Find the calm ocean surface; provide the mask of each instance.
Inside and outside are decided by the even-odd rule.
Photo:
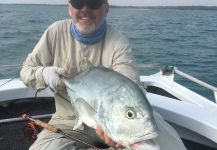
[[[138,63],[143,64],[159,64],[163,66],[169,65],[178,67],[179,69],[212,85],[217,86],[217,19],[217,10],[213,10],[169,9],[140,9],[118,8],[111,8],[108,16],[107,21],[123,32],[128,38],[133,47],[133,52]],[[67,6],[41,5],[0,5],[0,67],[3,65],[8,65],[21,64],[32,50],[46,28],[55,21],[68,18],[67,11]],[[196,91],[201,93],[209,98],[213,98],[211,92],[199,87],[185,79],[179,77],[175,79],[180,83],[183,84]],[[19,69],[11,71],[0,71],[0,79],[4,78],[17,77],[19,76]],[[148,75],[157,72],[159,68],[141,68],[141,74]]]

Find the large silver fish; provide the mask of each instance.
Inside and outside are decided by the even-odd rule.
[[[128,148],[140,145],[141,150],[141,144],[135,144],[138,143],[143,143],[143,141],[153,138],[157,136],[157,127],[153,115],[153,111],[147,99],[143,90],[139,86],[129,79],[121,74],[111,70],[104,68],[95,67],[91,67],[85,71],[84,71],[70,79],[64,79],[64,82],[67,88],[67,91],[72,104],[75,106],[77,118],[77,122],[74,128],[75,130],[83,123],[93,128],[96,128],[96,125],[100,125],[106,133],[111,138],[116,142]]]

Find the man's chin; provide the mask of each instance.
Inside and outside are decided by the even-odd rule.
[[[90,34],[96,31],[96,26],[94,24],[88,25],[81,25],[77,24],[76,27],[77,30],[82,34]]]

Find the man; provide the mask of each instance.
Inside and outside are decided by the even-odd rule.
[[[136,72],[133,67],[133,58],[131,54],[131,48],[128,42],[119,32],[115,30],[109,25],[107,23],[105,19],[109,10],[109,6],[106,0],[70,0],[68,6],[68,12],[72,20],[67,20],[59,21],[51,25],[45,32],[35,47],[32,53],[28,57],[24,63],[23,67],[20,74],[23,81],[26,85],[32,87],[37,90],[43,90],[48,86],[56,92],[55,97],[56,112],[49,123],[59,127],[64,130],[72,130],[73,128],[75,117],[74,110],[69,101],[66,101],[67,97],[66,91],[59,88],[58,90],[58,82],[60,79],[60,75],[66,76],[76,74],[81,70],[84,60],[87,59],[95,66],[103,66],[112,69],[125,75],[134,80],[137,78]],[[64,138],[60,135],[51,133],[51,132],[44,130],[38,137],[37,141],[34,143],[30,149],[72,149],[73,143],[69,140]],[[99,126],[96,131],[108,145],[114,147],[120,147],[105,134]],[[63,99],[60,95],[65,96]]]
[[[66,91],[59,86],[60,76],[72,76],[81,71],[85,64],[86,60],[90,61],[94,66],[103,66],[119,72],[135,81],[139,79],[133,66],[134,60],[131,53],[131,48],[126,38],[112,27],[108,25],[105,19],[109,10],[109,6],[106,0],[70,0],[68,6],[68,12],[71,18],[70,20],[64,20],[56,22],[49,27],[44,33],[32,52],[29,55],[24,63],[23,67],[20,74],[23,81],[26,85],[38,90],[43,90],[48,86],[55,91],[55,99],[56,111],[49,123],[60,128],[65,132],[69,134],[73,132],[73,136],[83,139],[91,143],[103,143],[98,141],[104,141],[109,147],[120,148],[121,146],[110,139],[99,126],[95,131],[85,126],[78,131],[72,131],[75,121],[75,114],[74,109],[68,99]],[[43,130],[38,136],[37,140],[35,142],[30,148],[32,150],[62,150],[83,148],[86,146],[63,137],[62,135]]]

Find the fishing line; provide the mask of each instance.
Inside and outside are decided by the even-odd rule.
[[[0,87],[1,87],[15,79],[16,77],[9,79],[0,85]]]
[[[22,66],[22,64],[19,64],[15,65],[0,65],[0,71],[12,70],[16,69],[20,69]],[[16,76],[14,77],[10,79],[9,79],[0,85],[0,87],[1,87],[13,80],[18,76]]]
[[[0,71],[5,70],[20,69],[22,66],[22,64],[18,64],[16,65],[0,65]],[[10,115],[18,115],[26,112],[27,114],[28,110],[26,110],[21,113],[10,112],[5,110],[1,110],[5,108],[1,108],[0,111],[1,111]],[[18,77],[16,76],[13,77],[7,80],[1,84],[0,83],[0,88],[9,83]],[[37,101],[37,97],[38,91],[35,92],[35,97],[34,101],[36,102]],[[33,105],[32,103],[31,107],[27,107],[29,108],[30,111],[32,107],[33,109]]]
[[[25,107],[25,111],[22,107],[22,112],[20,111],[15,111],[17,112],[12,111],[8,111],[9,107],[6,107],[0,106],[0,111],[6,114],[7,114],[12,117],[14,116],[15,117],[19,116],[24,113],[28,113],[32,111],[34,107],[38,97],[37,98],[38,90],[37,92],[36,90],[35,95],[33,103],[26,108]],[[29,137],[29,140],[35,140],[37,138],[37,134],[42,130],[39,127],[34,124],[34,122],[27,122],[24,126],[24,135],[27,137]],[[15,78],[12,78],[8,80],[2,84],[0,86],[1,87],[5,85],[15,79],[17,77],[13,77]],[[11,105],[16,103],[16,100],[9,104]],[[12,108],[13,110],[13,107]]]
[[[38,98],[37,96],[38,92],[38,91],[35,92],[35,96],[32,104],[27,107],[29,108],[24,109],[23,108],[21,112],[15,112],[6,110],[9,109],[7,107],[5,108],[2,106],[0,106],[0,111],[5,113],[11,116],[15,116],[16,117],[24,113],[28,113],[32,110],[33,110],[35,104]],[[10,79],[4,83],[0,85],[0,87],[1,87],[6,84],[10,82],[14,79],[16,78],[11,78],[13,79]],[[12,101],[14,102],[9,103],[9,105],[15,104],[17,100]]]

